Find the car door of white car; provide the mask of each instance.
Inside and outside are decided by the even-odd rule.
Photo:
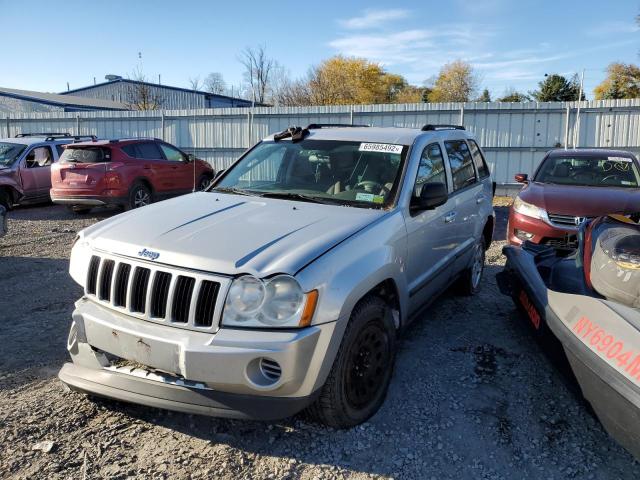
[[[456,274],[468,266],[473,252],[473,246],[477,240],[476,236],[480,231],[478,227],[480,209],[479,205],[484,199],[483,185],[479,182],[473,159],[467,142],[461,139],[445,140],[444,144],[452,177],[453,192],[451,196],[452,205],[450,221],[454,230],[455,254],[456,260],[452,266],[452,275]]]
[[[448,284],[450,277],[450,265],[455,260],[454,251],[454,224],[448,220],[452,207],[451,200],[432,210],[409,211],[405,219],[408,238],[407,278],[410,296],[409,303],[411,314]],[[413,186],[412,196],[419,196],[422,187],[429,183],[444,183],[450,191],[450,181],[445,162],[442,145],[438,142],[432,142],[422,148],[417,172]]]

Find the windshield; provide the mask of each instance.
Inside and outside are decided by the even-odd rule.
[[[640,183],[640,178],[636,163],[631,157],[611,156],[568,156],[548,157],[539,170],[534,181],[539,182],[566,185],[608,187],[622,187],[637,188]]]
[[[67,147],[60,158],[60,163],[93,163],[110,162],[110,153],[109,149],[97,147]]]
[[[348,205],[368,208],[386,206],[391,202],[401,175],[402,165],[407,148],[399,145],[307,139],[296,143],[290,141],[262,142],[236,164],[216,186],[214,190],[296,199]]]
[[[22,152],[26,149],[27,145],[14,143],[4,142],[0,142],[0,167],[8,167],[12,165],[15,160],[19,157]]]

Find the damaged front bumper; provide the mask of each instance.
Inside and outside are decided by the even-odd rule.
[[[314,401],[327,361],[333,362],[326,353],[334,350],[336,322],[295,330],[265,330],[220,328],[216,333],[191,331],[132,318],[83,298],[77,302],[67,346],[73,362],[65,364],[59,373],[59,378],[72,389],[105,397],[166,409],[231,418],[276,419],[293,415]]]

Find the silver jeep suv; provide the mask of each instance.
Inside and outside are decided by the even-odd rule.
[[[384,400],[393,371],[398,335],[437,295],[454,283],[466,294],[474,294],[481,285],[485,254],[493,235],[492,185],[487,165],[477,144],[462,127],[428,125],[419,129],[311,125],[306,128],[292,128],[262,140],[215,179],[210,189],[131,211],[93,225],[80,233],[71,253],[70,274],[85,290],[76,304],[67,346],[74,363],[65,364],[58,375],[71,389],[156,407],[228,417],[274,419],[289,416],[305,408],[320,421],[335,427],[348,427],[364,421],[376,412]]]

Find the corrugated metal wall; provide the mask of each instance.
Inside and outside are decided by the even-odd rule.
[[[352,123],[376,126],[419,127],[428,123],[464,124],[477,138],[484,150],[496,181],[500,184],[512,183],[514,174],[520,172],[531,173],[548,149],[565,144],[566,137],[573,146],[574,132],[579,134],[579,147],[598,147],[621,148],[640,153],[640,100],[581,101],[580,127],[576,129],[576,112],[578,103],[497,103],[370,105],[316,107],[236,108],[135,112],[32,113],[0,117],[0,136],[11,136],[21,132],[67,131],[82,134],[94,134],[102,138],[147,136],[161,138],[207,160],[217,169],[226,167],[247,148],[269,134],[294,125],[304,126],[310,123]]]

